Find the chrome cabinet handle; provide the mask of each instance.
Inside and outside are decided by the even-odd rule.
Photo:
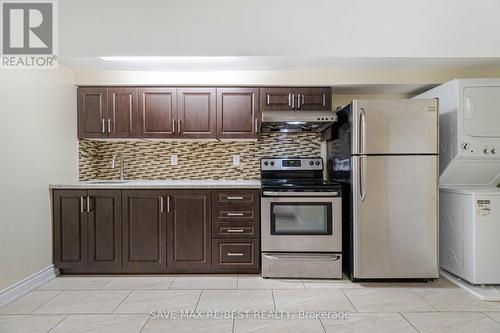
[[[164,212],[163,197],[164,196],[160,196],[159,198],[160,204],[160,212],[162,213]]]
[[[305,95],[304,94],[300,95],[302,96],[301,101],[301,108],[305,103]]]
[[[108,133],[111,133],[111,118],[108,118]]]
[[[171,196],[167,195],[167,213],[170,213],[170,197]]]
[[[244,254],[242,253],[237,253],[229,252],[228,251],[227,256],[244,256]]]
[[[226,231],[229,233],[242,233],[245,231],[242,229],[227,229]]]
[[[321,256],[317,256],[299,255],[288,254],[284,255],[274,254],[275,255],[266,254],[265,256],[270,258],[273,259],[277,259],[294,260],[298,259],[312,261],[336,261],[342,258],[338,255]]]
[[[266,94],[266,105],[270,105],[270,94]]]
[[[291,103],[291,98],[292,94],[290,92],[288,95],[288,106],[291,107],[292,106]]]
[[[297,108],[298,110],[301,106],[301,94],[297,94]]]
[[[181,134],[182,133],[181,130],[181,119],[178,119],[177,123],[178,129],[178,133]]]
[[[80,213],[84,213],[84,197],[80,197]]]
[[[91,210],[90,205],[90,198],[88,195],[86,198],[87,207],[87,211],[89,214]]]
[[[256,117],[255,122],[255,133],[258,133],[258,120]]]
[[[175,118],[172,118],[172,133],[174,134],[176,133],[175,122]]]
[[[245,198],[242,196],[227,196],[226,199],[229,200],[242,200]]]
[[[237,213],[227,212],[227,216],[244,216],[244,213]]]
[[[102,122],[102,133],[106,133],[106,129],[105,120],[103,117]]]
[[[322,104],[324,108],[326,105],[326,95],[324,92],[322,95]]]
[[[295,107],[295,94],[292,94],[292,103],[291,108],[294,109]]]

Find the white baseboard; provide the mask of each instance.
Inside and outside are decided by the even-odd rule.
[[[14,284],[0,291],[0,307],[12,302],[17,299],[21,297],[27,293],[39,287],[44,284],[48,281],[59,275],[59,272],[52,264],[36,273]]]

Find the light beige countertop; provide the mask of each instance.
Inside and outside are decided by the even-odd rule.
[[[262,188],[260,180],[126,180],[122,181],[116,180],[93,180],[91,181],[87,181],[53,184],[48,185],[50,189],[215,189],[219,188],[230,189],[247,189],[251,188],[258,189]]]

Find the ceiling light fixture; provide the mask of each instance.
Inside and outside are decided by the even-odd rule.
[[[210,62],[229,61],[234,60],[240,58],[236,56],[102,56],[101,59],[105,61],[124,62],[154,62],[158,63],[165,62],[163,63],[196,62]]]

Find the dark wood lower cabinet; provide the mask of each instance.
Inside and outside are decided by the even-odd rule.
[[[110,269],[117,270],[121,268],[121,220],[121,190],[89,190],[88,193],[88,232],[88,269],[103,270]]]
[[[86,268],[87,262],[87,227],[88,229],[86,210],[84,206],[87,194],[87,190],[56,190],[53,195],[53,243],[54,249],[53,253],[54,265],[58,268]]]
[[[209,190],[178,190],[178,191],[168,191],[169,210],[167,228],[168,264],[169,270],[194,271],[200,269],[205,270],[211,268],[211,233],[210,206],[211,196]]]
[[[100,190],[53,190],[53,201],[54,264],[64,274],[83,273],[258,273],[260,260],[258,190]],[[219,218],[221,211],[229,212]],[[232,202],[241,200],[241,205]],[[214,194],[218,196],[217,200],[213,199]]]
[[[122,193],[122,207],[123,211],[122,215],[123,237],[123,270],[128,271],[151,272],[161,272],[166,270],[166,219],[165,202],[166,192],[161,190],[124,190]]]

